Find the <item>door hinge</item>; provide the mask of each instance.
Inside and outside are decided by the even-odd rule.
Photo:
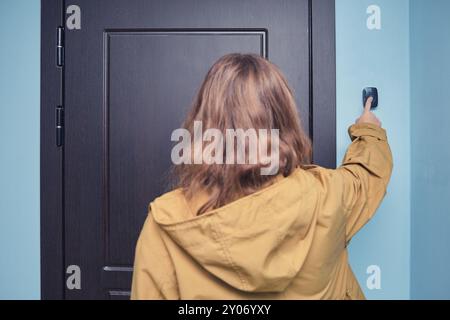
[[[64,28],[62,27],[58,27],[57,30],[57,36],[56,55],[56,62],[58,67],[62,67],[64,64]]]
[[[64,109],[61,105],[56,108],[56,145],[59,147],[63,146],[64,142]]]

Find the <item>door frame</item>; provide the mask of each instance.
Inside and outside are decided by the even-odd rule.
[[[40,143],[41,147],[40,156],[40,190],[41,274],[41,299],[65,299],[65,259],[64,254],[65,242],[64,231],[65,227],[64,212],[64,146],[57,147],[56,126],[57,117],[55,109],[59,106],[64,106],[64,66],[57,67],[57,28],[63,26],[65,21],[65,0],[41,0],[41,92]],[[336,164],[336,64],[335,33],[335,0],[309,0],[309,22],[310,62],[309,66],[310,80],[309,93],[310,97],[309,114],[310,133],[313,143],[313,149],[320,151],[313,154],[313,161],[333,169]]]
[[[58,26],[63,26],[64,9],[64,0],[41,0],[41,57],[40,144],[40,197],[41,281],[41,299],[64,299],[65,284],[64,237],[64,184],[63,179],[64,147],[56,147],[56,107],[64,104],[63,92],[64,71],[63,67],[57,67],[56,58],[56,38]]]

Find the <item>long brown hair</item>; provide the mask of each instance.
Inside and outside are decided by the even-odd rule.
[[[227,129],[279,129],[279,170],[275,174],[290,175],[295,168],[303,164],[309,164],[311,160],[311,144],[310,140],[303,130],[292,91],[278,67],[264,58],[254,54],[229,54],[220,58],[209,70],[195,98],[183,126],[194,136],[194,121],[202,121],[203,130],[211,128],[217,129],[224,134]],[[198,215],[212,209],[218,208],[239,198],[254,192],[271,182],[276,175],[260,175],[262,164],[258,162],[257,164],[186,164],[176,165],[173,169],[176,181],[176,186],[183,189],[185,196],[189,199],[200,192],[207,191],[208,201],[197,211]]]

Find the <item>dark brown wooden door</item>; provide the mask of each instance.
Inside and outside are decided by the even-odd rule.
[[[223,55],[231,52],[256,53],[266,57],[282,69],[293,89],[306,128],[314,140],[314,162],[327,166],[333,166],[335,161],[334,120],[334,45],[333,41],[334,23],[334,1],[317,0],[313,1],[302,0],[74,0],[62,7],[64,27],[64,64],[61,68],[62,86],[62,102],[64,110],[64,144],[57,149],[61,154],[61,228],[55,241],[62,241],[61,256],[64,279],[67,266],[78,265],[81,271],[81,289],[68,289],[64,283],[63,297],[69,299],[127,298],[130,290],[134,247],[150,201],[167,190],[167,175],[170,165],[171,131],[179,127],[204,76],[213,62]],[[311,31],[314,27],[318,30],[315,39]],[[52,281],[50,275],[45,275],[45,281]],[[44,295],[52,296],[43,288]],[[43,260],[43,273],[47,269]]]

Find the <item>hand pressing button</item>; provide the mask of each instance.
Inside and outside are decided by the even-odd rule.
[[[363,98],[363,106],[365,106],[367,101],[369,97],[371,97],[373,98],[371,106],[371,109],[375,109],[378,105],[378,92],[377,88],[373,87],[367,87],[363,89],[363,94],[362,92]]]

